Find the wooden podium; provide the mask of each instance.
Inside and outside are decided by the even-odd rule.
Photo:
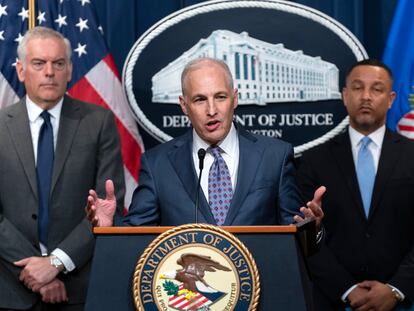
[[[260,302],[257,310],[265,311],[290,311],[313,310],[311,296],[311,288],[306,266],[303,259],[303,255],[314,251],[314,224],[305,222],[303,226],[268,226],[220,227],[233,234],[243,242],[253,256],[260,274]],[[109,228],[95,228],[96,243],[85,310],[89,311],[122,310],[135,310],[132,293],[132,280],[136,264],[143,252],[152,241],[160,234],[172,227],[111,227]]]

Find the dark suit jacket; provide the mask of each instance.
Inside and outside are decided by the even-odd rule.
[[[340,310],[344,308],[339,299],[347,289],[358,282],[365,280],[376,280],[396,286],[413,302],[414,295],[414,142],[388,130],[385,134],[376,177],[368,220],[365,216],[353,161],[349,134],[345,133],[305,153],[302,158],[298,172],[300,185],[308,199],[312,197],[314,189],[324,184],[327,188],[322,207],[325,213],[324,226],[326,230],[325,243],[320,252],[310,259],[310,266],[314,281],[320,292],[316,298],[316,310]],[[321,304],[331,305],[324,309]]]
[[[65,97],[62,108],[56,148],[50,198],[48,251],[59,248],[66,252],[75,263],[77,269],[67,274],[58,276],[64,281],[70,302],[79,303],[84,301],[86,293],[90,262],[94,245],[94,239],[89,223],[85,218],[85,207],[88,190],[96,187],[99,193],[104,194],[104,181],[109,178],[114,179],[118,193],[118,204],[122,207],[124,191],[123,170],[120,149],[119,137],[115,124],[114,116],[110,111],[94,105],[84,103]],[[40,297],[28,290],[18,279],[20,268],[15,267],[12,263],[25,257],[40,256],[37,228],[37,216],[38,210],[37,187],[33,148],[27,111],[24,101],[0,110],[0,308],[18,309],[31,307]]]
[[[238,170],[237,184],[230,208],[224,225],[263,225],[284,224],[293,223],[292,216],[298,213],[302,203],[295,180],[295,175],[293,163],[293,151],[291,145],[279,140],[251,134],[242,129],[238,128],[240,156]],[[195,201],[197,186],[197,178],[192,155],[192,130],[184,135],[169,142],[160,145],[144,153],[141,159],[141,168],[138,187],[134,193],[128,216],[123,219],[123,225],[178,225],[195,222]],[[198,211],[198,220],[203,223],[216,224],[202,189],[200,191],[200,205]]]

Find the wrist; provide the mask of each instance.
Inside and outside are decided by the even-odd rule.
[[[391,290],[393,297],[397,302],[398,303],[403,301],[403,298],[400,293],[396,288],[391,288]]]
[[[50,264],[55,267],[58,271],[59,273],[64,271],[65,269],[65,267],[61,260],[56,256],[55,255],[51,255],[49,256],[50,260]]]

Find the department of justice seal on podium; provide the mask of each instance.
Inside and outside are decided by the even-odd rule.
[[[231,311],[256,310],[259,300],[260,286],[259,275],[254,259],[248,250],[240,240],[230,233],[218,227],[205,224],[190,224],[176,227],[165,232],[155,239],[146,249],[138,261],[134,274],[132,288],[135,306],[138,311],[164,310],[223,311]]]

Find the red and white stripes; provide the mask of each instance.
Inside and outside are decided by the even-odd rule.
[[[140,159],[141,155],[144,150],[144,146],[135,121],[124,94],[118,73],[112,57],[109,53],[103,60],[98,63],[81,79],[68,91],[71,96],[80,100],[97,104],[112,110],[116,118],[117,127],[121,138],[121,146],[124,168],[126,186],[125,203],[125,207],[129,206],[133,192],[138,183],[138,177],[140,165]]]

